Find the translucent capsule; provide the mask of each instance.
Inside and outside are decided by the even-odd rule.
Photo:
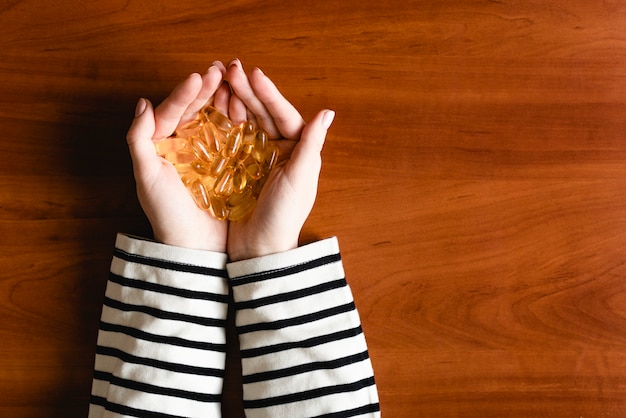
[[[254,148],[253,144],[249,143],[243,143],[239,151],[236,156],[236,159],[241,162],[247,159],[251,154]]]
[[[266,131],[259,131],[256,135],[253,153],[252,154],[257,161],[262,162],[264,161],[264,157],[267,149],[268,143],[268,137]]]
[[[209,170],[210,166],[202,161],[198,159],[189,164],[189,165],[193,171],[197,173],[202,176],[206,176],[209,174]]]
[[[165,157],[168,161],[175,165],[188,164],[196,159],[196,155],[190,152],[181,151],[176,152],[168,153]]]
[[[237,126],[232,129],[226,136],[225,146],[222,152],[224,157],[230,158],[236,155],[239,151],[243,141],[243,135],[241,126]]]
[[[200,137],[207,145],[210,153],[215,154],[220,153],[223,147],[222,142],[223,134],[218,134],[215,130],[212,124],[207,123],[203,125],[200,133]]]
[[[251,196],[245,200],[240,204],[231,208],[228,216],[229,220],[234,221],[239,221],[243,219],[248,215],[249,215],[256,204],[256,199]]]
[[[212,213],[214,217],[220,220],[223,220],[227,219],[229,212],[227,208],[224,200],[211,193],[209,196],[210,202],[210,208]]]
[[[261,166],[253,159],[250,163],[246,165],[246,171],[251,179],[257,180],[261,178],[263,174],[263,172]]]
[[[207,162],[211,162],[212,158],[210,150],[206,143],[198,137],[192,137],[190,141],[191,148],[196,156],[201,160]]]
[[[266,153],[264,157],[263,166],[264,171],[267,172],[274,168],[278,159],[279,151],[277,145],[272,143],[268,147]]]
[[[177,128],[175,135],[176,137],[187,138],[197,135],[199,131],[202,126],[202,124],[200,120],[197,119],[187,123],[178,129]]]
[[[205,112],[208,121],[212,122],[216,127],[224,132],[228,132],[232,129],[233,125],[231,121],[224,115],[213,108],[209,108],[208,110],[213,109],[207,113]]]
[[[210,167],[209,170],[210,175],[216,177],[220,175],[228,165],[229,161],[229,159],[220,155],[218,155],[212,162]]]
[[[245,189],[247,182],[247,174],[246,167],[240,164],[235,167],[234,171],[232,183],[233,183],[233,191],[236,193],[241,193]]]
[[[187,138],[181,137],[169,137],[155,143],[156,151],[158,155],[166,156],[166,155],[178,152],[186,147]]]
[[[226,203],[228,208],[232,208],[240,205],[250,198],[253,198],[253,190],[252,186],[247,185],[240,193],[233,193],[228,199]]]
[[[194,199],[197,205],[201,208],[207,210],[210,208],[209,193],[204,184],[199,180],[194,180],[191,184],[189,188]]]
[[[217,196],[229,196],[233,191],[233,179],[234,171],[232,167],[227,167],[217,179],[216,179],[214,187],[214,191]]]

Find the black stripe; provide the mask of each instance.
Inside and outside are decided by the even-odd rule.
[[[313,295],[325,292],[326,291],[344,287],[347,285],[345,278],[342,279],[324,283],[304,289],[297,290],[295,291],[272,295],[267,297],[235,303],[235,309],[239,310],[246,309],[252,309],[271,304],[288,301]]]
[[[152,316],[158,318],[166,320],[173,320],[196,324],[204,326],[221,327],[225,327],[226,321],[222,319],[207,318],[165,311],[148,306],[128,304],[106,297],[104,299],[104,305],[111,308],[127,312],[141,312]]]
[[[100,325],[100,330],[110,332],[122,333],[134,338],[161,344],[165,344],[188,348],[219,352],[223,353],[226,352],[226,344],[220,344],[189,340],[178,337],[166,336],[149,333],[138,329],[120,325],[101,322]]]
[[[274,270],[237,277],[231,279],[231,284],[233,287],[247,284],[259,281],[295,274],[325,265],[340,261],[341,257],[339,253],[337,253],[309,261],[305,263]]]
[[[335,369],[362,361],[369,358],[368,352],[364,350],[364,352],[329,361],[321,361],[308,363],[283,369],[275,370],[247,375],[242,376],[242,383],[247,384],[292,376],[318,370],[326,370]]]
[[[340,340],[354,337],[362,333],[362,329],[359,325],[358,327],[333,333],[325,335],[310,338],[305,340],[293,342],[289,342],[266,346],[249,349],[245,349],[240,351],[241,358],[249,358],[287,350],[301,348],[310,348],[319,345]]]
[[[228,303],[229,299],[228,295],[182,289],[155,283],[139,280],[127,278],[110,272],[109,280],[122,286],[140,289],[170,295],[177,296],[189,299],[194,299],[219,302],[220,303]]]
[[[113,357],[120,359],[125,363],[130,363],[143,365],[173,372],[205,376],[209,376],[223,378],[225,372],[221,369],[194,366],[183,364],[174,363],[148,358],[135,356],[115,348],[102,346],[98,345],[96,348],[96,353],[101,355]]]
[[[269,322],[264,322],[236,327],[239,334],[243,334],[253,332],[269,330],[275,330],[308,323],[355,310],[355,305],[353,302],[312,313],[291,318]]]
[[[126,406],[113,403],[102,397],[91,395],[90,403],[104,408],[105,410],[126,416],[146,418],[185,418],[181,416],[137,409]]]
[[[296,393],[261,399],[253,400],[243,400],[244,409],[248,409],[265,408],[273,406],[297,402],[321,397],[334,394],[352,392],[374,385],[374,377],[369,377],[356,382],[319,388]]]
[[[177,271],[182,272],[199,274],[218,277],[228,278],[226,270],[188,264],[175,262],[159,259],[152,258],[130,253],[115,247],[113,255],[116,257],[129,262],[147,265],[154,267]]]
[[[96,370],[94,373],[94,379],[108,382],[113,385],[140,392],[150,393],[158,395],[167,396],[178,398],[187,399],[200,402],[220,402],[221,398],[221,394],[210,394],[194,392],[180,389],[162,387],[150,384],[121,378],[116,376],[111,373],[102,372]]]
[[[348,410],[331,413],[320,415],[314,418],[344,418],[351,417],[368,413],[380,412],[380,407],[378,402],[373,404],[369,404],[361,407]]]

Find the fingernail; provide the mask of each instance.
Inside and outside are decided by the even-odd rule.
[[[146,109],[147,107],[147,103],[145,99],[141,98],[140,98],[136,106],[135,113],[135,117],[138,117],[142,115]]]
[[[242,65],[240,60],[238,58],[234,58],[229,64],[229,68],[231,66],[236,66],[240,69],[242,69]]]
[[[326,110],[322,118],[322,125],[325,129],[329,129],[333,121],[335,116],[335,112],[331,110]]]

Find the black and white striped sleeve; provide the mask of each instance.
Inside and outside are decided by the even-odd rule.
[[[283,253],[228,264],[227,268],[235,302],[237,328],[240,342],[243,378],[244,407],[248,418],[267,417],[380,417],[377,391],[365,339],[351,292],[346,281],[336,238],[330,238]]]
[[[224,254],[173,247],[120,234],[117,239],[105,296],[97,345],[89,417],[219,417],[226,351],[225,328],[228,299],[228,287]]]

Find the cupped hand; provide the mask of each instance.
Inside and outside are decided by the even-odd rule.
[[[257,204],[251,215],[243,221],[230,222],[228,235],[227,250],[230,259],[234,261],[266,255],[289,250],[296,248],[301,230],[314,205],[321,166],[321,153],[328,129],[334,119],[334,112],[329,110],[320,111],[310,122],[306,123],[295,107],[281,94],[272,81],[258,69],[253,69],[248,78],[239,61],[235,60],[228,67],[226,76],[234,94],[229,104],[229,114],[235,122],[253,118],[259,126],[267,132],[270,139],[277,141],[283,156],[288,155],[287,159],[273,169],[258,199]]]
[[[140,99],[137,105],[135,118],[127,134],[127,140],[132,160],[139,201],[153,229],[155,240],[166,244],[196,249],[225,252],[227,240],[228,224],[213,217],[210,213],[199,208],[182,182],[174,166],[157,154],[154,143],[169,136],[181,125],[195,118],[198,111],[207,103],[211,103],[222,112],[227,113],[230,100],[230,89],[223,82],[225,68],[221,63],[215,62],[204,75],[193,74],[177,86],[167,98],[155,109],[147,99]]]

